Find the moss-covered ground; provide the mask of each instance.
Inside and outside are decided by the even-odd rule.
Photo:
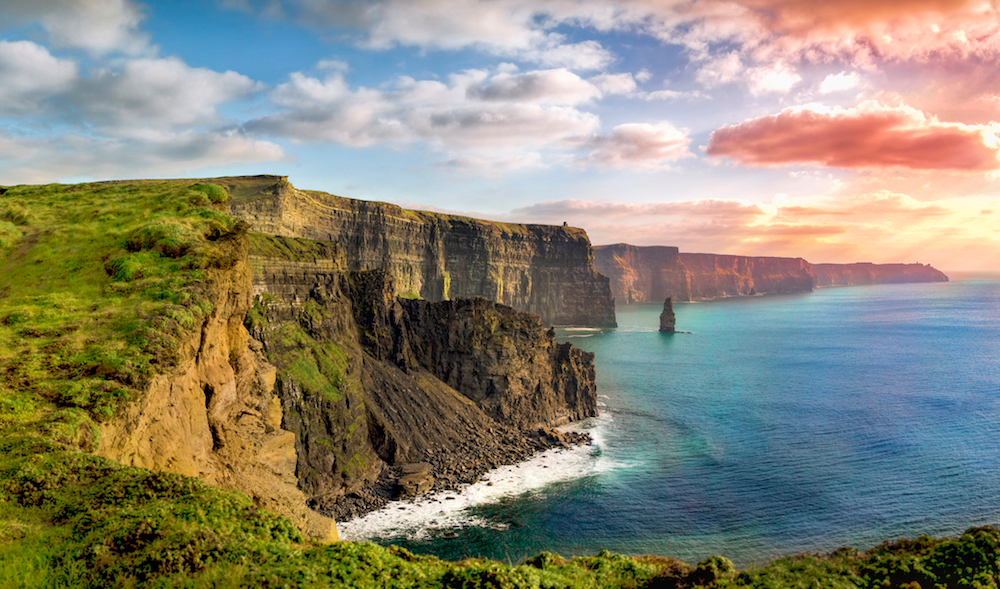
[[[830,555],[789,557],[741,572],[720,556],[692,566],[664,557],[630,557],[606,553],[570,560],[544,553],[517,566],[479,560],[451,562],[363,543],[311,544],[286,519],[257,509],[242,495],[212,488],[195,479],[127,467],[88,453],[97,443],[95,423],[113,416],[123,403],[139,394],[151,377],[170,368],[180,343],[211,310],[206,284],[214,268],[233,263],[230,239],[243,229],[220,208],[228,195],[215,184],[191,181],[152,181],[0,188],[0,587],[450,587],[454,588],[663,587],[766,587],[770,588],[855,587],[998,587],[1000,530],[976,528],[955,539],[922,538],[887,543],[863,553],[847,548]],[[325,376],[343,368],[318,366],[317,386],[327,386],[331,395],[342,385]]]

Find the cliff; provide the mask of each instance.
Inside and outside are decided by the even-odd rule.
[[[490,468],[519,460],[552,443],[529,434],[535,428],[596,415],[596,393],[592,355],[556,342],[537,317],[481,298],[438,302],[397,298],[392,271],[383,270],[351,271],[338,244],[257,234],[252,251],[255,303],[248,316],[249,327],[278,368],[277,391],[282,400],[285,426],[295,433],[299,476],[313,506],[340,517],[384,503],[386,496],[376,482],[390,483],[400,474],[397,467],[426,461],[439,489],[471,481]]]
[[[523,311],[538,314],[546,325],[615,326],[614,304],[607,278],[595,271],[590,243],[583,229],[553,226],[508,224],[405,209],[390,204],[349,199],[313,191],[297,190],[282,177],[264,176],[252,178],[225,178],[212,181],[226,186],[234,196],[229,202],[229,213],[250,223],[254,231],[277,235],[335,242],[341,246],[348,271],[388,269],[399,292],[434,301],[462,298],[483,297]]]
[[[554,341],[537,316],[482,299],[434,302],[398,299],[392,269],[351,270],[339,244],[247,233],[248,224],[223,212],[230,193],[214,183],[183,180],[116,182],[71,186],[11,187],[0,194],[0,448],[23,447],[33,461],[70,453],[73,463],[158,484],[165,472],[245,495],[251,508],[279,513],[312,539],[336,540],[335,523],[307,506],[331,508],[348,493],[361,494],[328,514],[334,515],[375,507],[387,497],[368,493],[391,487],[405,466],[423,460],[441,488],[472,481],[492,466],[519,461],[544,448],[583,440],[536,428],[596,414],[593,356]],[[129,495],[136,490],[118,479],[107,492]]]
[[[893,283],[935,282],[948,282],[948,277],[943,273],[929,265],[919,264],[887,264],[855,263],[853,264],[815,264],[811,265],[817,287],[862,285]]]
[[[616,300],[627,304],[637,302],[656,302],[668,297],[684,301],[735,296],[807,292],[816,287],[905,282],[924,282],[947,281],[947,276],[930,266],[918,264],[812,264],[800,258],[758,257],[681,253],[677,248],[660,246],[641,247],[624,244],[594,247],[595,267],[610,278],[612,291]]]
[[[236,226],[232,232],[216,238],[219,260],[207,270],[200,288],[209,312],[202,320],[180,334],[172,368],[155,376],[135,397],[98,425],[99,437],[95,452],[122,464],[198,478],[211,485],[244,493],[259,507],[290,517],[303,532],[312,537],[337,540],[335,523],[308,508],[296,475],[296,447],[293,433],[282,428],[281,400],[274,394],[276,370],[262,355],[260,343],[251,338],[243,324],[252,297],[246,226]]]

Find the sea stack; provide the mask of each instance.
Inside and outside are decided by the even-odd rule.
[[[668,297],[665,301],[660,317],[660,324],[659,331],[662,333],[675,333],[675,317],[672,305],[672,298]]]

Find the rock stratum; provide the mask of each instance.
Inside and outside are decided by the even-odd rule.
[[[314,191],[297,190],[284,177],[264,176],[214,180],[230,189],[229,213],[250,223],[254,231],[276,235],[335,242],[340,245],[348,271],[362,271],[384,268],[390,273],[399,292],[432,301],[481,297],[521,310],[537,314],[546,325],[609,327],[615,325],[614,303],[607,278],[595,271],[590,243],[583,229],[561,226],[508,224],[428,212],[407,210],[391,204],[350,199]]]
[[[490,468],[523,460],[541,449],[586,442],[585,436],[552,431],[549,427],[597,415],[593,355],[558,342],[539,316],[482,297],[427,301],[397,288],[401,266],[357,267],[358,245],[249,232],[250,223],[226,213],[226,201],[235,195],[285,205],[259,193],[261,178],[109,182],[74,186],[14,187],[0,191],[0,447],[9,447],[30,432],[25,452],[53,448],[108,460],[134,472],[169,473],[244,495],[254,507],[283,515],[311,539],[336,540],[334,519],[378,507],[400,490],[410,494],[472,482]],[[470,257],[462,276],[474,275],[480,263],[502,274],[524,261],[525,277],[555,260],[553,252],[566,248],[579,262],[577,269],[591,276],[609,293],[608,282],[593,270],[589,245],[581,231],[552,228],[508,228],[486,237],[490,224],[469,221],[471,247],[505,251],[520,261],[506,267],[498,257]],[[359,218],[356,234],[374,240],[379,226]],[[276,192],[297,192],[282,183]],[[6,480],[0,467],[0,493]]]
[[[597,415],[593,355],[558,342],[537,316],[482,298],[430,301],[397,297],[393,271],[386,269],[351,271],[339,244],[254,233],[251,250],[254,302],[246,323],[278,370],[276,390],[282,401],[284,426],[295,433],[299,480],[313,507],[342,518],[386,502],[388,487],[408,464],[426,463],[438,489],[472,482],[488,469],[521,460],[539,450],[565,441],[538,434],[538,429]]]
[[[914,282],[941,282],[949,280],[946,275],[930,266],[921,264],[812,264],[801,258],[757,257],[688,253],[679,252],[677,247],[656,246],[642,247],[625,244],[594,247],[595,267],[610,278],[612,292],[616,301],[624,304],[661,301],[668,297],[682,301],[700,300],[724,297],[807,292],[819,287]]]
[[[246,224],[224,213],[226,199],[247,187],[227,178],[231,194],[209,181],[131,181],[70,185],[0,187],[0,587],[352,587],[660,588],[665,587],[996,587],[1000,529],[971,528],[958,538],[901,540],[868,549],[788,557],[740,572],[721,555],[690,565],[670,557],[602,554],[568,559],[544,552],[516,566],[477,558],[453,562],[369,543],[336,542],[334,521],[306,507],[306,500],[330,513],[370,508],[378,501],[366,489],[415,493],[475,477],[477,469],[522,457],[536,449],[580,441],[545,426],[594,414],[593,357],[553,339],[540,317],[480,298],[427,301],[397,296],[396,269],[356,269],[338,243],[248,233]],[[855,268],[848,280],[867,281],[865,268]]]

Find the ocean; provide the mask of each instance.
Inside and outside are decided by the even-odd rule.
[[[618,329],[561,329],[556,337],[595,353],[601,416],[573,425],[592,434],[594,445],[548,452],[526,463],[500,469],[459,493],[445,493],[390,507],[339,526],[342,538],[398,545],[444,558],[485,557],[516,563],[543,550],[569,556],[611,552],[668,555],[693,563],[720,553],[742,566],[801,552],[828,552],[845,545],[866,548],[899,536],[956,535],[972,525],[1000,524],[1000,279],[972,279],[941,283],[825,288],[810,293],[675,304],[678,334],[658,334],[659,304],[618,306]]]

